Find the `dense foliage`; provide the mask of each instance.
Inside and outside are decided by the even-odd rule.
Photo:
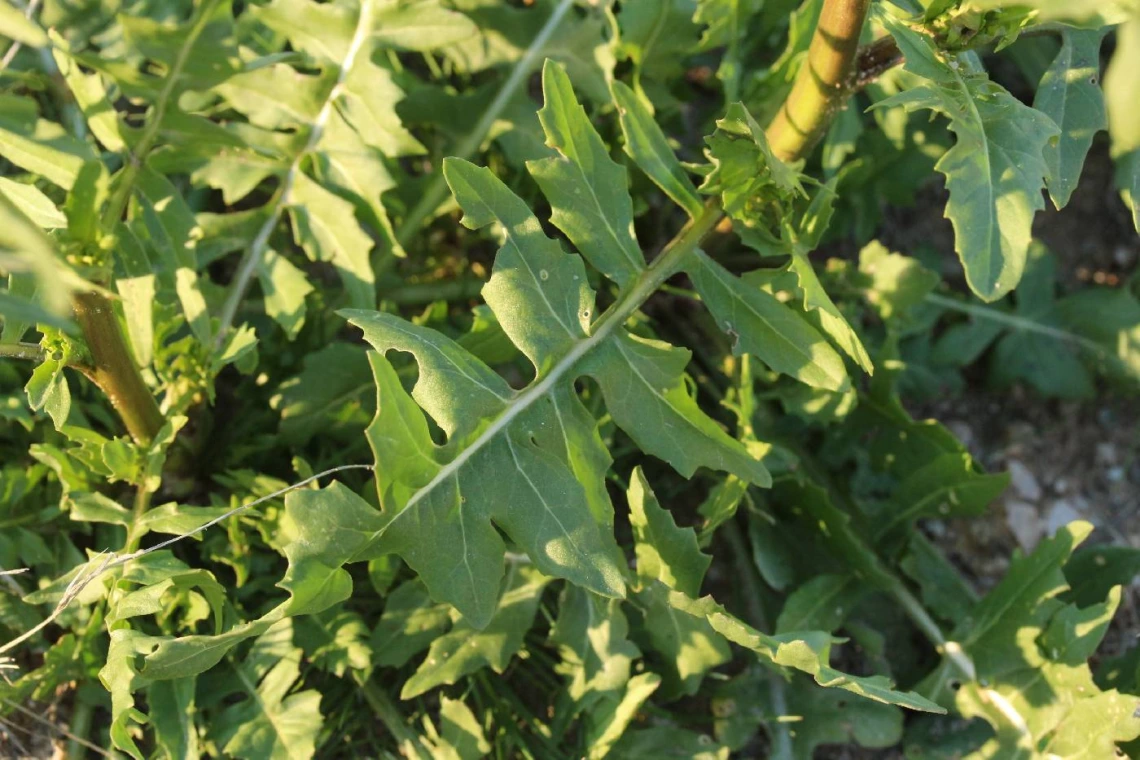
[[[72,758],[103,749],[135,757],[810,758],[825,744],[918,758],[1106,758],[1140,747],[1140,648],[1106,659],[1096,652],[1140,563],[1140,550],[1101,544],[1085,521],[1061,526],[984,591],[923,526],[984,515],[1005,489],[940,422],[912,418],[907,405],[978,383],[1069,399],[1135,392],[1140,378],[1140,280],[1093,287],[1058,281],[1056,256],[1034,237],[1034,215],[1080,196],[1084,159],[1106,129],[1120,203],[1140,230],[1140,5],[1122,1],[870,0],[114,0],[2,3],[0,31],[8,40],[0,83],[0,532],[3,753],[28,751],[29,731],[64,731]],[[942,182],[957,256],[950,268],[933,246],[897,253],[878,240],[885,215]]]

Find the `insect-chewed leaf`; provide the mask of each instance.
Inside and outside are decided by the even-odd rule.
[[[909,110],[928,109],[947,115],[958,141],[939,161],[936,168],[945,175],[950,197],[945,211],[955,230],[956,247],[971,289],[983,300],[993,301],[1012,290],[1020,279],[1025,266],[1034,213],[1045,206],[1041,193],[1049,168],[1043,156],[1046,146],[1059,130],[1049,117],[1025,105],[982,74],[972,72],[969,57],[946,61],[930,38],[889,17],[884,21],[904,54],[906,70],[926,81],[879,103],[876,107],[902,106]]]

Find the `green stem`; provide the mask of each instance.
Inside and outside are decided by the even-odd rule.
[[[337,102],[344,92],[344,85],[357,57],[364,48],[373,27],[372,0],[362,0],[353,36],[340,67],[337,78],[310,127],[309,136],[301,150],[295,155],[276,193],[270,203],[270,211],[248,248],[244,252],[228,290],[219,319],[219,326],[215,338],[215,348],[219,349],[224,345],[246,292],[268,248],[270,238],[284,210],[291,203],[294,184],[303,162],[318,146]]]
[[[150,114],[134,147],[129,151],[121,174],[117,177],[114,189],[106,207],[102,220],[104,230],[113,230],[122,217],[140,171],[159,136],[167,108],[182,77],[182,72],[189,60],[192,48],[212,17],[212,11],[220,0],[207,0],[200,9],[197,16],[165,77],[165,82],[155,102],[154,111]]]
[[[370,680],[366,680],[360,673],[354,671],[354,678],[361,689],[361,693],[377,717],[386,727],[400,748],[401,754],[408,758],[416,758],[420,760],[431,760],[431,754],[423,745],[418,734],[409,728],[402,713],[383,689]]]
[[[148,444],[160,430],[164,420],[154,397],[144,381],[127,346],[110,301],[102,295],[94,292],[75,294],[73,303],[76,318],[82,330],[92,361],[91,366],[84,368],[85,374],[105,393],[120,416],[133,439],[142,446]]]
[[[126,554],[132,553],[137,550],[142,534],[137,527],[141,518],[149,508],[150,504],[151,494],[146,488],[141,485],[137,487],[131,521],[124,550]]]
[[[383,291],[383,299],[398,305],[419,305],[439,301],[464,301],[478,296],[486,282],[478,278],[467,277],[441,282],[413,283],[403,284]]]
[[[923,298],[927,302],[951,310],[999,323],[1014,329],[1043,335],[1079,346],[1099,356],[1109,354],[1105,347],[1076,334],[993,308],[964,302],[935,294],[928,294]]]
[[[468,160],[479,150],[491,129],[518,89],[537,66],[547,43],[574,4],[573,0],[561,0],[533,40],[524,54],[518,61],[475,127],[455,148],[451,155]],[[407,245],[427,218],[438,208],[448,191],[442,172],[437,171],[432,180],[400,225],[396,237],[401,246]]]
[[[789,162],[804,157],[824,134],[834,115],[842,106],[854,84],[855,61],[859,50],[858,45],[871,0],[825,0],[806,58],[799,71],[791,91],[766,133],[772,148],[779,158]]]
[[[13,344],[0,344],[0,357],[42,362],[46,357],[45,351],[35,344],[21,343],[15,343]]]

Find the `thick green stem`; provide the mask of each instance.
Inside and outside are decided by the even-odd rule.
[[[152,394],[143,379],[128,348],[110,302],[103,296],[93,291],[76,295],[73,302],[76,318],[83,332],[92,361],[90,366],[85,368],[85,374],[105,393],[120,416],[133,439],[140,444],[148,444],[159,431],[163,423],[163,416]]]
[[[804,157],[824,134],[834,115],[843,105],[854,84],[855,63],[859,49],[859,41],[871,0],[825,0],[823,8],[807,54],[788,97],[767,131],[771,147],[779,158],[789,161]]]

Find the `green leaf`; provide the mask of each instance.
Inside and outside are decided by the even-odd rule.
[[[914,470],[901,482],[888,503],[874,512],[874,538],[881,543],[894,533],[901,534],[901,529],[913,527],[913,520],[924,517],[977,516],[983,514],[992,502],[1005,491],[1009,483],[1009,473],[989,475],[976,473],[971,456],[967,454],[951,453],[934,458],[927,464]]]
[[[1089,607],[1103,600],[1113,587],[1119,585],[1128,586],[1140,572],[1140,549],[1128,546],[1098,545],[1079,548],[1064,566],[1064,573],[1070,588],[1061,596],[1064,600],[1082,607]]]
[[[598,322],[591,324],[592,300],[582,262],[545,236],[525,205],[488,171],[451,158],[444,170],[464,211],[464,224],[475,229],[497,220],[506,235],[484,294],[505,334],[528,356],[538,375],[528,388],[518,393],[482,362],[449,339],[389,315],[357,311],[342,312],[382,354],[394,350],[412,353],[420,369],[411,398],[443,429],[448,444],[438,448],[428,437],[426,425],[391,378],[378,373],[380,415],[386,407],[405,420],[400,436],[372,436],[380,473],[388,467],[387,460],[406,461],[412,451],[424,452],[413,469],[397,468],[392,482],[379,481],[388,524],[370,552],[397,552],[422,576],[433,598],[454,604],[477,629],[491,618],[505,547],[492,522],[523,548],[544,574],[568,579],[604,596],[624,594],[604,480],[609,461],[597,433],[597,424],[578,399],[572,380],[589,373],[600,385],[614,419],[646,452],[662,458],[687,477],[700,465],[730,470],[755,482],[766,482],[768,472],[699,408],[683,381],[688,352],[630,336],[621,326],[651,291],[639,276],[628,297]]]
[[[70,189],[84,163],[96,159],[89,145],[68,134],[59,124],[38,118],[35,101],[10,95],[2,95],[0,102],[0,154],[15,165],[44,178],[65,190]]]
[[[369,257],[373,241],[353,222],[354,210],[352,204],[340,198],[303,174],[296,174],[289,206],[296,239],[313,261],[330,261],[339,273],[348,295],[349,303],[356,308],[370,308],[375,305],[374,278]],[[298,286],[294,281],[293,286],[295,293]]]
[[[12,204],[22,212],[36,225],[46,230],[56,229],[66,227],[67,223],[66,217],[46,195],[35,186],[13,181],[5,177],[0,177],[0,194],[4,195]]]
[[[619,601],[598,596],[571,584],[566,584],[560,597],[558,617],[548,639],[558,650],[561,660],[554,670],[569,679],[568,692],[570,698],[578,702],[591,693],[608,693],[623,689],[630,678],[631,662],[640,656],[640,650],[628,640],[628,624]]]
[[[359,347],[337,342],[307,354],[301,373],[282,382],[273,405],[281,413],[280,434],[293,445],[304,444],[319,434],[338,441],[357,440],[374,412],[374,385],[365,352]],[[329,367],[336,367],[336,372],[330,372]]]
[[[66,423],[71,409],[71,395],[64,370],[65,362],[53,359],[47,359],[34,370],[25,388],[30,408],[35,411],[44,411],[50,416],[57,430],[61,430]]]
[[[528,162],[528,169],[552,205],[551,222],[564,232],[588,261],[619,286],[625,286],[644,269],[644,259],[633,233],[633,215],[626,170],[610,159],[608,151],[576,98],[564,66],[548,60],[543,69],[544,107],[537,113],[547,137],[547,144],[558,152],[559,156]],[[449,174],[449,183],[456,187]]]
[[[1105,74],[1104,93],[1107,109],[1108,128],[1112,143],[1112,154],[1117,166],[1117,183],[1131,212],[1135,228],[1140,232],[1140,117],[1140,80],[1134,75],[1140,65],[1140,18],[1133,13],[1133,17],[1117,28],[1116,50]]]
[[[770,293],[747,283],[733,275],[707,256],[697,253],[698,264],[690,269],[694,286],[716,321],[733,341],[733,355],[748,353],[759,359],[774,371],[786,374],[811,386],[838,391],[848,387],[849,381],[842,359],[809,322]]]
[[[258,277],[265,300],[266,313],[281,325],[289,339],[295,338],[303,325],[306,311],[305,297],[314,290],[303,272],[274,250],[267,250],[266,255],[259,265]]]
[[[451,613],[448,605],[435,603],[430,598],[422,581],[413,580],[403,583],[386,596],[384,610],[371,638],[372,649],[376,652],[375,663],[380,666],[401,667],[414,656],[425,649],[451,626]]]
[[[199,756],[201,752],[197,727],[194,720],[196,678],[186,678],[175,680],[157,682],[147,689],[147,700],[151,708],[156,745],[171,759]]]
[[[223,710],[212,727],[214,733],[225,738],[223,749],[228,755],[239,758],[282,760],[306,760],[315,754],[317,736],[323,721],[320,711],[321,694],[315,690],[290,693],[300,675],[301,649],[291,646],[292,628],[290,621],[282,621],[259,637],[243,665],[234,667],[234,672],[241,684],[245,700]]]
[[[45,32],[14,5],[7,3],[0,4],[0,34],[22,44],[37,48],[47,45],[49,40]],[[28,14],[33,12],[29,9]]]
[[[757,631],[730,614],[709,596],[695,600],[676,592],[669,592],[666,604],[681,612],[707,620],[713,629],[729,641],[754,652],[765,661],[802,671],[813,676],[819,686],[842,689],[875,701],[902,706],[910,709],[929,712],[943,712],[942,708],[916,693],[896,691],[890,681],[882,676],[855,677],[832,668],[828,663],[832,638],[826,634],[814,632],[770,636]]]
[[[620,738],[637,715],[641,707],[657,689],[661,683],[661,677],[654,672],[645,672],[632,677],[627,684],[623,695],[605,695],[593,709],[587,719],[586,733],[587,759],[592,760],[601,760],[609,756],[612,747]]]
[[[686,479],[702,466],[733,473],[760,486],[767,486],[772,481],[766,469],[701,411],[683,373],[691,352],[660,342],[620,333],[603,345],[588,359],[585,368],[600,385],[614,420],[643,450],[668,462]]]
[[[615,80],[611,85],[611,93],[619,115],[626,154],[676,203],[686,210],[690,217],[695,218],[700,212],[702,204],[695,187],[670,146],[664,133],[640,98],[622,82]],[[627,3],[623,7],[623,11],[631,4]],[[668,3],[655,3],[665,7]]]
[[[1111,756],[1116,741],[1125,741],[1140,735],[1140,718],[1129,717],[1140,705],[1139,699],[1096,688],[1085,660],[1099,642],[1119,598],[1118,591],[1110,593],[1108,602],[1082,610],[1062,604],[1054,598],[1067,589],[1061,568],[1075,547],[1090,533],[1092,525],[1077,522],[1059,530],[1054,537],[1042,541],[1032,555],[1015,559],[1004,579],[975,608],[970,617],[962,621],[951,636],[974,663],[974,679],[952,692],[950,665],[944,665],[926,680],[927,690],[939,699],[953,700],[964,716],[984,718],[997,734],[981,748],[979,757],[1031,758],[1041,749],[1063,758],[1080,757],[1094,748],[1096,755]]]
[[[620,5],[617,16],[620,32],[618,55],[633,63],[635,88],[648,108],[648,98],[642,95],[643,87],[665,90],[683,71],[688,56],[696,51],[700,36],[700,28],[692,19],[695,8],[695,0],[627,0]]]
[[[437,744],[436,755],[441,760],[477,760],[492,752],[492,747],[485,737],[482,726],[465,702],[442,697],[440,701],[440,719],[442,726],[441,742]]]
[[[636,760],[647,757],[662,758],[683,758],[687,760],[729,760],[729,747],[717,746],[707,735],[673,725],[662,725],[648,728],[641,728],[626,732],[613,748],[612,753],[608,756],[618,760]]]
[[[741,48],[749,32],[749,24],[753,16],[759,13],[764,4],[762,0],[699,0],[693,21],[706,26],[700,42],[700,49],[705,51],[722,47],[726,48],[717,71],[717,76],[724,84],[725,100],[729,102],[737,101],[745,71]]]
[[[551,580],[532,567],[512,562],[504,582],[504,590],[498,606],[488,623],[477,629],[465,620],[461,620],[448,632],[433,641],[426,657],[417,670],[405,683],[401,691],[401,699],[410,699],[440,685],[455,683],[460,678],[488,666],[498,673],[502,673],[513,656],[519,651],[526,633],[532,625],[543,588]]]
[[[476,26],[465,16],[441,7],[438,0],[412,0],[407,2],[382,6],[376,14],[374,23],[377,37],[381,44],[405,50],[420,51],[436,49],[468,39],[476,33]]]
[[[864,591],[854,577],[848,575],[824,574],[807,581],[790,594],[781,611],[776,623],[776,632],[780,634],[796,631],[818,630],[830,633],[838,629],[852,609],[862,598]]]
[[[957,141],[935,166],[945,177],[950,196],[945,213],[955,228],[955,245],[971,289],[984,301],[994,301],[1015,288],[1024,270],[1034,213],[1045,206],[1040,194],[1049,168],[1043,156],[1047,144],[1057,136],[1057,127],[1049,117],[1023,104],[980,73],[975,73],[967,57],[944,60],[930,38],[888,17],[884,21],[906,58],[905,68],[923,83],[876,104],[877,109],[900,105],[909,110],[928,109],[948,116]]]
[[[642,612],[646,647],[657,653],[662,661],[662,697],[669,700],[695,694],[709,671],[731,661],[731,652],[727,643],[702,615],[673,603],[674,597],[689,598],[655,580],[636,593],[636,601]]]
[[[712,558],[700,551],[694,530],[678,528],[671,514],[661,507],[639,466],[632,472],[628,493],[630,512],[630,524],[634,535],[638,577],[645,582],[659,581],[668,587],[694,597],[699,595],[701,585]]]
[[[859,256],[859,272],[870,278],[870,287],[865,296],[884,321],[897,316],[919,304],[939,283],[940,279],[936,273],[924,267],[917,260],[890,251],[878,241],[873,241],[861,249]]]
[[[1078,182],[1086,156],[1096,133],[1107,127],[1104,96],[1099,86],[1099,53],[1104,34],[1102,30],[1066,30],[1061,33],[1061,49],[1041,79],[1034,100],[1034,108],[1048,115],[1061,129],[1059,141],[1046,143],[1045,158],[1048,170],[1046,177],[1049,192],[1055,206],[1062,209],[1067,203]]]

